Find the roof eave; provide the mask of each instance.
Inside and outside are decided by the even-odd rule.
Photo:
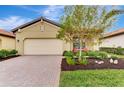
[[[8,35],[2,34],[0,34],[1,36],[12,37],[10,38],[15,38],[15,36]]]
[[[61,25],[60,24],[46,18],[42,17],[41,17],[39,18],[38,18],[32,21],[26,23],[22,25],[11,30],[13,32],[15,32],[19,30],[17,29],[21,29],[33,24],[39,21],[41,21],[41,19],[44,21],[48,22],[59,27],[61,27]]]
[[[111,35],[104,36],[103,38],[107,38],[119,35],[124,34],[124,32],[120,32],[122,33],[119,33]]]

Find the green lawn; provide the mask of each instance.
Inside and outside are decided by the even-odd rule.
[[[124,70],[80,70],[76,71],[62,71],[61,74],[60,83],[60,87],[82,87],[80,86],[85,87],[109,87],[120,86],[124,87]]]

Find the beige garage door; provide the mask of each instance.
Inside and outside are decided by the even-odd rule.
[[[24,54],[27,55],[62,55],[63,49],[63,42],[61,40],[53,39],[26,39],[24,42]]]

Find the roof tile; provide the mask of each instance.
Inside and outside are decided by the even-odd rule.
[[[9,37],[13,37],[14,39],[15,35],[12,33],[14,32],[9,32],[2,29],[0,29],[0,35],[8,36]]]
[[[114,36],[124,33],[124,28],[111,32],[105,34],[104,37],[105,38]]]

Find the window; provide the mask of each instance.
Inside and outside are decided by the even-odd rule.
[[[80,44],[79,39],[75,39],[74,43],[73,44],[73,48],[75,48],[79,49],[80,48]],[[82,48],[85,48],[85,42],[82,42]]]

